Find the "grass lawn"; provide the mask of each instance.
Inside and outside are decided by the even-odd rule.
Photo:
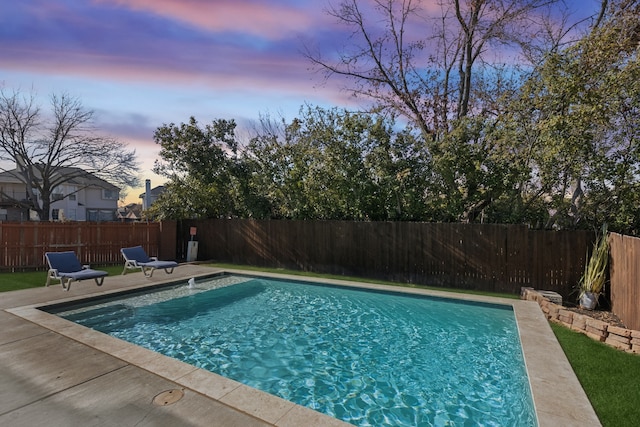
[[[578,378],[589,398],[603,426],[634,426],[639,425],[640,415],[640,355],[626,353],[594,340],[583,334],[571,330],[561,325],[552,323],[551,326]]]
[[[214,264],[206,264],[209,266],[222,269],[234,269],[259,272],[266,272],[291,275],[351,281],[401,287],[407,287],[461,293],[507,298],[514,299],[518,299],[519,295],[504,293],[497,293],[478,291],[428,286],[418,285],[412,284],[356,277],[338,275],[322,274],[309,272],[270,268],[231,264],[216,263]]]
[[[0,273],[0,292],[26,289],[31,288],[42,287],[46,284],[47,271],[36,271],[34,272],[2,273]],[[92,268],[109,272],[109,276],[118,275],[122,273],[123,266],[112,266],[102,267],[98,266]],[[58,284],[60,281],[54,281],[54,284]]]
[[[280,269],[259,268],[245,265],[225,264],[208,264],[209,266],[218,268],[239,269],[258,272],[262,271],[283,274],[302,276],[357,281],[367,283],[381,284],[395,286],[414,287],[418,287],[417,285],[378,280],[344,276],[313,273]],[[37,271],[35,272],[0,273],[0,292],[25,289],[44,286],[46,279],[46,271]],[[434,287],[419,286],[422,288],[436,290],[445,290],[450,292],[465,293],[494,296],[499,297],[517,299],[519,295],[500,293],[492,293]],[[110,276],[119,275],[122,271],[123,266],[108,266],[104,267],[98,266],[91,268],[108,271]]]

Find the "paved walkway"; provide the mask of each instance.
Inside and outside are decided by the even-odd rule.
[[[140,273],[107,277],[102,287],[96,287],[92,281],[73,283],[69,292],[64,292],[59,285],[0,294],[0,425],[5,426],[246,426],[342,426],[343,422],[225,378],[75,324],[36,309],[38,305],[69,300],[88,295],[100,295],[119,290],[149,286],[214,273],[215,269],[194,265],[180,265],[171,276],[157,270],[153,278],[147,279]],[[599,426],[597,418],[536,303],[512,300],[518,321],[540,426]]]
[[[259,426],[346,425],[335,419],[180,362],[84,328],[34,309],[33,305],[147,285],[188,278],[216,272],[210,268],[182,264],[171,276],[157,270],[151,279],[145,279],[141,273],[130,273],[124,276],[106,277],[103,287],[97,287],[92,280],[72,283],[70,292],[64,292],[59,285],[0,294],[0,426],[118,426]]]

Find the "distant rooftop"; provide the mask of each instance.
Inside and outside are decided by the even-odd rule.
[[[154,187],[154,188],[150,190],[150,195],[153,196],[151,197],[158,196],[164,191],[165,187],[161,185],[161,186]],[[144,198],[146,194],[146,192],[139,194],[139,198]]]

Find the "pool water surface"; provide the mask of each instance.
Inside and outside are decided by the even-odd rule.
[[[536,426],[536,418],[513,309],[506,306],[428,297],[242,276],[221,276],[159,291],[55,310],[58,315],[83,325],[208,370],[356,425],[435,425],[439,426],[498,425]]]

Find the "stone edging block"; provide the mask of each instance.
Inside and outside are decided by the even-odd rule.
[[[606,344],[624,351],[640,354],[640,331],[632,330],[611,325],[605,322],[568,310],[561,305],[553,303],[541,293],[547,291],[538,291],[529,287],[523,287],[521,290],[521,299],[537,302],[548,320],[557,323],[584,334],[595,340],[606,343]]]

